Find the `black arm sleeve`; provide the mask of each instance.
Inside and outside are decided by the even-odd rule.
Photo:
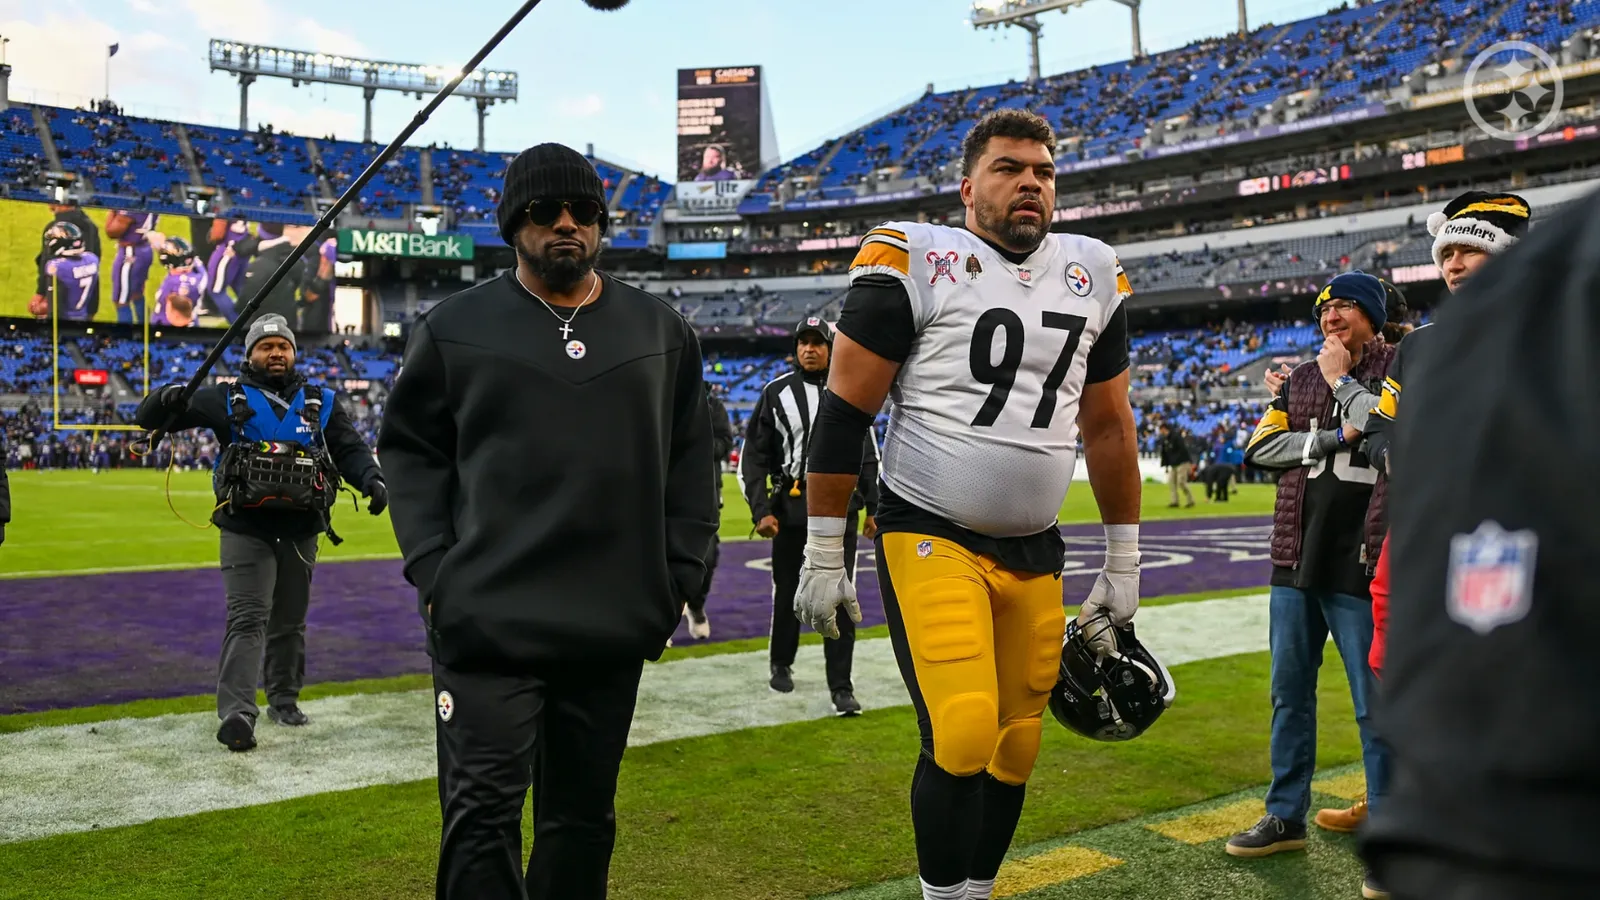
[[[846,295],[837,330],[876,355],[893,362],[903,363],[909,355],[916,336],[909,294],[904,284],[894,276],[874,274],[863,276],[852,283]]]
[[[879,497],[877,480],[880,462],[879,451],[873,431],[869,426],[864,445],[864,459],[856,490],[862,495],[867,516],[875,516]]]
[[[680,601],[692,596],[704,582],[708,558],[719,523],[716,493],[716,473],[705,463],[712,455],[712,429],[703,376],[703,361],[698,341],[689,325],[685,321],[675,393],[664,505],[667,566],[676,582]]]
[[[1085,382],[1090,384],[1109,381],[1130,367],[1129,337],[1125,304],[1119,304],[1088,353]]]
[[[430,589],[440,561],[455,541],[452,507],[456,483],[456,430],[446,385],[446,366],[425,318],[413,330],[380,426],[378,449],[386,474],[393,475],[389,510],[397,541],[404,557],[403,575],[425,595]]]
[[[753,523],[759,523],[761,519],[772,513],[768,488],[768,476],[774,467],[775,454],[771,448],[775,436],[772,407],[768,400],[768,389],[763,389],[749,418],[744,442],[738,465],[738,474]]]
[[[382,480],[382,476],[372,452],[354,426],[340,397],[335,395],[333,408],[323,435],[324,441],[343,479],[364,494],[368,493],[373,482]]]

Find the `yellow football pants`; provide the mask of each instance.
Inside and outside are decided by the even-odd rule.
[[[1062,582],[1057,575],[1011,572],[990,556],[975,554],[951,540],[897,531],[879,537],[880,586],[897,661],[918,714],[923,749],[942,770],[962,777],[988,770],[998,781],[1014,785],[1024,784],[1031,774],[1040,746],[1042,714],[1058,676],[1065,623]]]

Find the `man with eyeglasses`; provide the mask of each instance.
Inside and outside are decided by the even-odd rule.
[[[717,516],[712,432],[696,335],[671,305],[595,270],[607,224],[605,187],[591,162],[566,146],[544,143],[521,153],[507,169],[498,217],[501,234],[518,256],[514,270],[448,298],[418,318],[384,416],[377,448],[393,490],[390,510],[408,581],[416,587],[433,668],[442,835],[435,890],[438,898],[596,900],[604,897],[616,830],[614,798],[644,661],[659,659],[688,600],[703,583]],[[520,820],[530,786],[534,792],[534,850],[523,873]]]
[[[1387,317],[1387,292],[1379,278],[1357,271],[1335,277],[1318,296],[1314,307],[1325,341],[1317,357],[1293,370],[1259,423],[1246,448],[1246,463],[1280,471],[1271,542],[1270,626],[1272,720],[1270,746],[1273,780],[1266,799],[1266,816],[1227,843],[1228,854],[1250,859],[1304,848],[1316,751],[1316,691],[1324,645],[1331,634],[1346,668],[1363,748],[1369,799],[1347,810],[1325,810],[1318,814],[1319,826],[1353,831],[1386,789],[1388,752],[1373,727],[1376,680],[1366,663],[1372,637],[1369,585],[1383,535],[1382,518],[1385,483],[1356,445],[1396,349],[1379,335]],[[1362,890],[1367,897],[1384,896],[1370,878]]]

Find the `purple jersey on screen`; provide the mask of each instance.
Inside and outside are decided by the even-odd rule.
[[[46,263],[46,271],[56,292],[56,314],[63,319],[75,321],[88,321],[90,314],[88,303],[93,288],[99,277],[100,260],[92,253],[86,251],[78,255],[58,257]]]
[[[199,307],[206,292],[207,275],[203,267],[195,263],[184,269],[170,270],[158,289],[155,309],[151,320],[152,324],[158,324],[182,327],[195,325],[194,307]],[[187,315],[176,314],[169,309],[168,302],[170,297],[182,297],[188,299],[191,305],[191,312]]]
[[[119,321],[139,323],[143,321],[145,288],[155,252],[147,240],[137,244],[119,243],[114,251],[111,292],[114,303],[118,310]]]
[[[133,246],[148,245],[147,233],[155,229],[159,214],[153,213],[138,213],[127,210],[117,210],[116,214],[128,217],[132,222],[119,239],[120,244]]]

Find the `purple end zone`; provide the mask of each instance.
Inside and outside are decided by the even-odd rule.
[[[216,569],[1,580],[5,625],[0,630],[0,714],[211,693],[225,619],[222,580]],[[428,672],[414,591],[404,582],[398,561],[323,563],[316,570],[307,633],[307,684]],[[1264,516],[1151,522],[1142,526],[1142,594],[1148,597],[1266,585],[1270,571],[1266,547],[1270,524]],[[768,542],[724,541],[708,609],[714,641],[768,635],[772,613]],[[1069,602],[1079,599],[1090,589],[1104,550],[1099,525],[1063,526],[1069,550],[1064,589]],[[856,581],[865,627],[884,623],[872,546],[863,543]],[[674,644],[690,641],[681,623]]]

